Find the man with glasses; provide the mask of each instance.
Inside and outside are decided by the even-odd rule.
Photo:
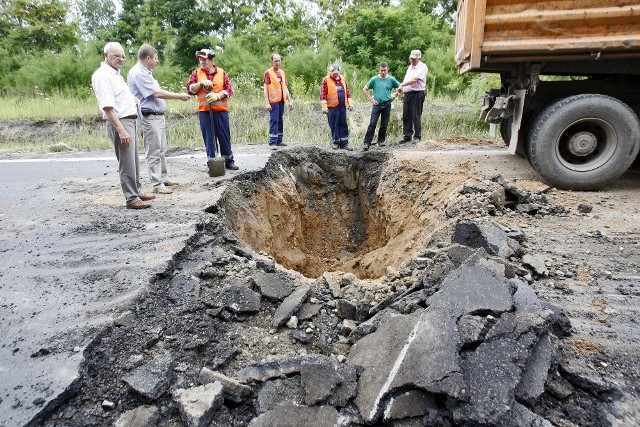
[[[155,196],[143,194],[139,173],[139,162],[136,132],[136,122],[138,115],[138,105],[135,96],[131,93],[120,72],[126,58],[123,47],[118,42],[110,42],[105,45],[103,50],[104,60],[92,76],[92,85],[99,107],[103,113],[103,117],[106,121],[107,133],[114,145],[115,153],[119,163],[118,170],[122,189],[126,199],[126,207],[130,209],[143,209],[150,208],[150,204],[144,202],[155,198]]]
[[[363,89],[364,94],[372,104],[372,108],[369,125],[365,135],[364,144],[364,151],[368,150],[372,143],[378,119],[380,118],[380,127],[378,133],[377,143],[379,147],[385,146],[387,129],[391,114],[391,104],[398,94],[393,90],[398,88],[400,84],[394,77],[388,75],[388,64],[382,61],[379,65],[379,74],[371,78],[367,84]],[[369,92],[373,88],[373,95]]]

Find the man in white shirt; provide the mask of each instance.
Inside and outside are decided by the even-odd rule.
[[[152,71],[158,63],[158,51],[152,46],[148,44],[142,44],[138,51],[138,63],[131,68],[127,76],[128,87],[140,103],[142,117],[140,119],[147,163],[154,193],[170,194],[174,191],[170,187],[179,184],[169,179],[167,175],[166,157],[167,143],[165,117],[166,104],[165,99],[178,99],[184,101],[190,100],[190,95],[183,93],[178,93],[167,91],[161,88],[158,82],[152,75]]]
[[[403,81],[398,89],[398,93],[404,93],[403,102],[403,138],[399,143],[414,142],[420,142],[422,126],[421,119],[425,97],[425,90],[428,68],[426,64],[421,61],[421,50],[412,50],[409,57],[411,63],[408,68]]]
[[[107,120],[106,124],[108,136],[113,142],[116,156],[119,162],[119,173],[121,186],[126,199],[126,207],[130,209],[145,209],[151,206],[144,201],[152,200],[156,196],[143,194],[139,174],[139,163],[136,132],[136,121],[138,114],[138,105],[136,99],[129,89],[120,72],[126,58],[123,47],[118,42],[108,42],[103,49],[104,61],[92,76],[92,85],[99,107],[103,112],[103,118]]]

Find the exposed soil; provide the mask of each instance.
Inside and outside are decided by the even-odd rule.
[[[638,364],[640,333],[637,323],[640,291],[640,203],[637,198],[640,175],[633,170],[600,192],[568,192],[547,187],[523,160],[496,150],[493,142],[455,138],[362,153],[346,153],[320,149],[292,149],[275,152],[263,171],[241,174],[227,184],[219,201],[208,207],[199,228],[165,271],[159,272],[150,289],[112,327],[104,329],[85,351],[86,365],[73,395],[41,420],[45,426],[75,426],[112,425],[124,412],[150,403],[160,410],[159,426],[181,426],[181,417],[170,391],[197,386],[203,366],[235,378],[238,370],[251,364],[318,352],[342,362],[352,346],[342,328],[339,300],[352,302],[357,324],[369,318],[375,306],[418,283],[425,269],[415,261],[428,251],[449,246],[452,226],[459,220],[491,221],[507,230],[521,229],[526,237],[523,251],[543,261],[536,268],[524,262],[521,254],[507,261],[523,267],[517,274],[529,283],[543,301],[559,306],[571,322],[570,335],[560,337],[561,362],[556,375],[540,398],[528,408],[558,426],[636,425],[640,423],[640,371]],[[270,272],[292,287],[311,286],[308,302],[317,313],[294,325],[275,327],[271,324],[279,302],[262,297],[260,309],[254,314],[226,309],[220,302],[220,288],[237,284],[256,289],[256,275]],[[132,392],[122,380],[130,371],[170,350],[174,361],[169,390],[154,400]],[[257,414],[255,397],[242,402],[225,401],[211,425],[246,426]],[[130,224],[94,224],[103,232],[122,233],[127,226],[135,228],[134,218]],[[195,200],[206,200],[210,186],[194,186]],[[194,194],[182,193],[173,200],[179,205],[181,198],[194,202]],[[517,199],[516,189],[533,197],[528,203]],[[500,186],[497,174],[506,179]]]

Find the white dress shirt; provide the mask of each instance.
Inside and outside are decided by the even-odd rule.
[[[113,107],[118,118],[127,117],[133,115],[137,115],[138,111],[136,99],[129,89],[119,71],[110,66],[103,61],[100,67],[92,74],[92,87],[96,97],[99,107],[103,113],[103,119],[108,119],[103,109],[106,107]]]

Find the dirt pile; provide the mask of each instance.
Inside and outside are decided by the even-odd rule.
[[[432,175],[426,166],[376,153],[353,156],[312,149],[283,151],[272,157],[264,171],[241,175],[235,180],[185,249],[176,255],[173,266],[157,277],[151,290],[86,349],[87,365],[77,385],[78,393],[43,420],[49,426],[130,425],[135,418],[140,425],[356,425],[386,422],[395,425],[543,425],[554,424],[606,425],[607,398],[615,396],[615,386],[598,383],[563,364],[558,338],[570,334],[571,326],[560,310],[539,300],[531,287],[550,273],[529,249],[526,234],[516,225],[506,227],[493,220],[502,216],[567,215],[566,207],[549,205],[544,194],[524,191],[500,177],[470,180],[463,166],[447,175]]]

